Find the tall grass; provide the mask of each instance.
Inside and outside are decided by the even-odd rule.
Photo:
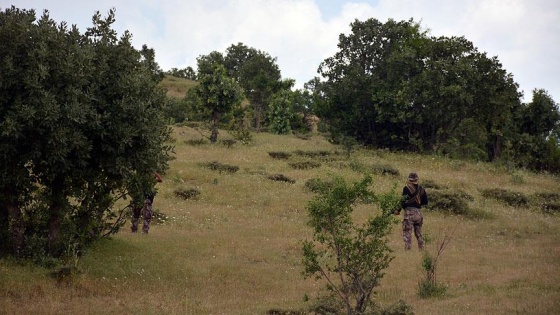
[[[301,241],[312,236],[307,223],[306,204],[314,194],[306,185],[310,180],[319,179],[327,181],[332,174],[355,180],[370,172],[374,179],[374,192],[388,192],[395,185],[401,186],[410,171],[418,172],[421,181],[431,181],[450,190],[457,189],[473,197],[468,206],[492,215],[481,219],[434,211],[425,211],[424,231],[433,241],[452,233],[453,239],[438,267],[438,281],[447,287],[444,297],[423,299],[418,296],[418,282],[423,276],[421,251],[405,251],[399,225],[395,225],[390,241],[395,257],[381,282],[375,300],[382,307],[405,301],[418,314],[554,314],[560,311],[560,218],[535,206],[514,207],[493,198],[484,197],[481,192],[489,189],[500,188],[523,193],[528,196],[558,193],[559,181],[556,177],[523,172],[523,181],[512,181],[509,171],[490,164],[452,161],[445,158],[360,149],[351,153],[352,163],[368,167],[348,167],[348,156],[333,154],[317,168],[294,169],[286,160],[271,157],[268,152],[334,152],[342,150],[317,135],[305,140],[286,135],[254,134],[253,144],[228,146],[209,143],[193,146],[185,142],[201,137],[193,128],[177,127],[174,134],[176,154],[154,200],[155,210],[166,215],[166,220],[154,224],[148,235],[130,233],[128,223],[118,235],[94,245],[79,261],[79,272],[71,282],[59,283],[49,275],[51,270],[0,260],[0,314],[264,314],[273,309],[301,311],[310,307],[309,302],[325,284],[302,278]],[[239,166],[237,173],[217,172],[200,165],[211,162]],[[175,191],[185,187],[195,187],[199,194],[193,199],[177,198]],[[387,176],[374,173],[374,165],[392,166],[401,176]],[[357,218],[365,219],[377,210],[360,204],[356,211]],[[275,173],[295,180],[293,184],[267,179]],[[437,244],[429,242],[425,249],[433,253]]]

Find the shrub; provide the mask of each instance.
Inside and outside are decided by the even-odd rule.
[[[439,283],[435,283],[431,282],[426,279],[423,279],[419,281],[418,288],[418,295],[422,298],[439,297],[444,295],[446,291],[446,287],[443,285]]]
[[[220,141],[223,145],[229,148],[231,148],[236,142],[237,144],[237,141],[233,139],[225,139]]]
[[[560,212],[560,193],[536,193],[533,198],[533,202],[537,207],[546,212],[552,213],[556,212]]]
[[[307,208],[309,218],[308,225],[314,230],[312,240],[305,240],[302,244],[304,272],[305,277],[315,277],[326,281],[329,294],[326,302],[336,302],[327,304],[328,309],[323,309],[319,312],[315,310],[317,314],[339,314],[343,312],[349,314],[365,314],[366,309],[371,306],[372,295],[384,274],[383,270],[387,268],[392,258],[387,238],[395,221],[390,214],[395,205],[400,204],[400,197],[394,191],[381,195],[375,195],[368,189],[373,179],[367,175],[361,182],[349,183],[339,177],[333,178],[333,188],[323,192],[308,203]],[[362,224],[355,224],[352,217],[354,206],[361,201],[371,201],[378,205],[380,210],[378,215],[370,218]]]
[[[312,161],[304,161],[300,162],[297,162],[289,163],[290,166],[295,169],[309,169],[316,168],[321,166],[321,163]]]
[[[315,193],[325,192],[329,189],[333,187],[333,182],[331,181],[325,181],[318,178],[312,178],[308,180],[307,180],[305,184],[305,188],[306,187],[311,191]]]
[[[196,197],[200,194],[200,191],[198,189],[194,188],[177,188],[174,192],[174,194],[175,196],[186,200],[195,198]]]
[[[269,156],[275,159],[281,159],[285,160],[290,158],[291,157],[291,153],[278,151],[273,151],[275,152],[268,152]]]
[[[481,192],[484,197],[491,198],[504,202],[509,205],[517,207],[522,206],[528,206],[528,199],[523,193],[515,192],[500,188],[496,188],[492,189],[486,189]]]
[[[238,171],[239,170],[238,166],[229,165],[220,163],[216,161],[212,161],[214,162],[202,163],[202,167],[203,166],[212,170],[215,170],[221,173],[223,172],[230,173],[234,173]]]
[[[267,176],[268,179],[276,181],[287,182],[292,184],[296,181],[282,174],[274,174],[272,175]]]
[[[320,157],[326,157],[331,155],[333,153],[332,152],[324,150],[309,151],[297,150],[293,152],[297,155],[313,158]]]
[[[425,298],[441,296],[445,293],[447,287],[437,282],[437,269],[440,257],[445,249],[449,243],[452,238],[445,236],[443,240],[438,243],[437,250],[435,257],[433,257],[426,251],[423,252],[422,263],[422,268],[425,272],[425,278],[419,281],[418,290],[418,294],[421,298]]]
[[[235,140],[245,145],[250,144],[253,142],[253,137],[251,133],[248,129],[244,128],[237,128],[230,131],[229,132]]]
[[[465,200],[463,195],[459,193],[453,192],[431,191],[429,194],[429,202],[428,209],[442,212],[446,213],[464,215],[468,214],[470,210],[468,204]]]

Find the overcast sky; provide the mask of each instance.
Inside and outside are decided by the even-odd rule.
[[[266,52],[276,58],[283,78],[295,78],[297,89],[317,75],[317,69],[321,61],[337,52],[338,34],[350,32],[349,24],[356,19],[363,21],[369,18],[375,18],[383,22],[390,18],[400,21],[412,18],[417,21],[433,36],[464,36],[474,43],[475,47],[491,56],[497,56],[506,70],[511,73],[525,95],[524,102],[531,101],[533,88],[546,89],[556,102],[560,103],[560,0],[337,0],[110,0],[81,1],[73,0],[0,0],[2,10],[12,5],[20,8],[35,9],[39,17],[46,8],[55,21],[76,24],[83,33],[91,24],[91,18],[96,10],[105,15],[111,7],[116,8],[116,21],[113,27],[121,35],[125,29],[132,33],[134,45],[139,48],[144,44],[155,49],[157,62],[163,70],[192,66],[196,71],[196,57],[215,51],[224,52],[227,47],[240,42],[250,47]]]

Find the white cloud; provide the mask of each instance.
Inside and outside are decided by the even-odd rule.
[[[530,101],[532,88],[542,88],[547,89],[556,101],[560,102],[560,84],[557,75],[560,71],[560,60],[557,56],[560,46],[560,9],[557,0],[350,0],[345,1],[329,0],[174,0],[151,1],[147,0],[107,0],[85,1],[61,0],[19,0],[12,3],[21,8],[36,8],[40,14],[43,8],[49,8],[53,19],[79,25],[82,31],[91,24],[91,17],[96,9],[105,14],[112,6],[117,8],[115,28],[120,34],[127,28],[133,35],[133,43],[138,47],[144,43],[155,49],[157,61],[163,69],[190,67],[196,68],[196,57],[215,51],[224,52],[226,48],[239,42],[264,51],[277,58],[283,77],[296,79],[298,88],[315,76],[320,62],[336,52],[339,33],[349,33],[349,24],[356,19],[361,20],[372,18],[385,22],[388,18],[421,21],[422,26],[431,30],[430,34],[436,36],[464,36],[482,51],[486,51],[489,56],[497,56],[507,71],[511,73],[524,91],[526,101]],[[0,7],[11,6],[4,0],[0,0]]]

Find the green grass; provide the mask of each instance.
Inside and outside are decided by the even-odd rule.
[[[185,97],[187,91],[192,87],[196,86],[197,82],[191,80],[175,77],[170,75],[166,75],[160,84],[166,91],[167,96],[181,99]]]
[[[154,200],[154,210],[166,214],[167,220],[153,225],[148,235],[130,233],[129,223],[114,237],[95,244],[79,262],[80,273],[71,282],[60,284],[49,276],[50,270],[4,260],[0,262],[0,314],[265,314],[270,310],[305,310],[312,303],[303,301],[306,294],[312,301],[326,284],[302,277],[300,242],[313,234],[307,226],[306,204],[315,195],[308,186],[315,178],[327,181],[333,174],[355,181],[370,171],[374,179],[373,191],[386,192],[403,185],[409,172],[418,172],[421,182],[435,183],[440,189],[457,190],[473,198],[464,199],[475,215],[467,216],[425,210],[424,230],[431,240],[426,247],[431,253],[443,235],[451,236],[451,242],[439,259],[437,281],[446,287],[445,296],[423,299],[418,296],[418,283],[423,277],[421,251],[403,251],[400,223],[395,225],[388,242],[395,256],[380,283],[374,300],[381,306],[394,305],[403,299],[418,314],[552,314],[560,312],[560,218],[530,203],[525,207],[514,207],[493,198],[483,196],[481,192],[496,188],[522,193],[527,196],[554,196],[559,186],[558,177],[523,172],[523,180],[512,181],[511,173],[497,165],[450,160],[445,158],[360,149],[352,153],[350,159],[344,154],[333,154],[342,150],[317,134],[305,140],[290,135],[253,134],[253,144],[227,147],[221,144],[188,145],[187,141],[198,139],[200,134],[189,127],[177,127],[174,134],[175,156]],[[268,152],[287,152],[323,162],[318,168],[293,169],[286,160],[272,158]],[[218,172],[199,165],[210,161],[240,167],[236,173]],[[183,187],[194,187],[199,193],[195,199],[176,198],[175,191]],[[377,211],[371,205],[357,205],[356,218],[365,218]],[[400,177],[377,174],[371,165],[382,165],[400,172]],[[273,174],[281,174],[296,181],[292,184],[268,179]]]

